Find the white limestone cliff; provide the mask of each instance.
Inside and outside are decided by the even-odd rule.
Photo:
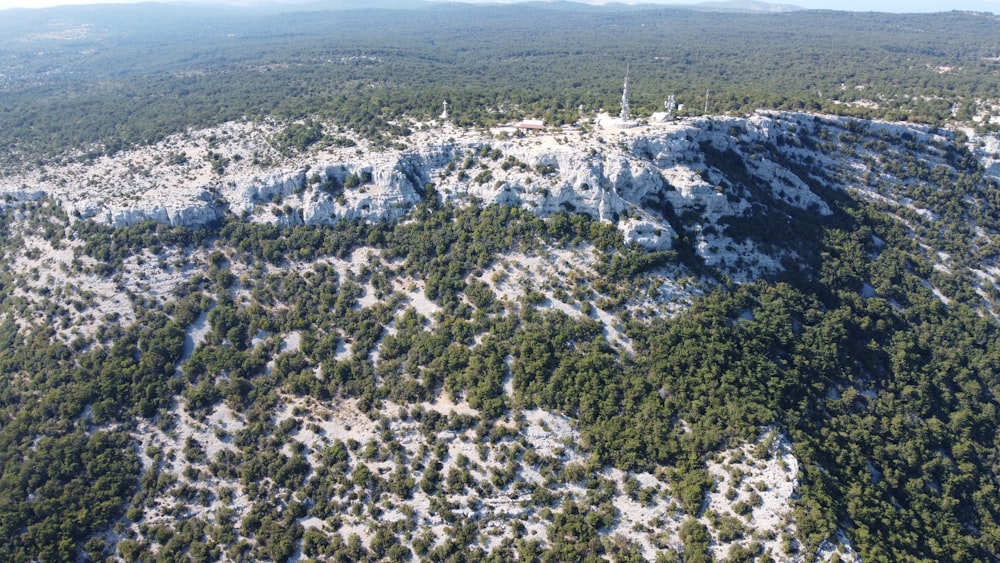
[[[627,240],[658,251],[671,248],[682,226],[707,265],[756,264],[756,271],[777,269],[782,256],[765,254],[752,240],[733,240],[724,232],[727,219],[747,217],[757,209],[783,205],[821,216],[831,213],[828,205],[810,186],[816,183],[878,195],[868,181],[875,152],[864,147],[873,142],[930,147],[951,142],[944,132],[921,126],[782,112],[760,112],[746,117],[702,117],[623,129],[565,129],[554,133],[514,136],[454,129],[419,128],[403,146],[374,150],[359,138],[355,147],[331,147],[289,157],[269,145],[278,126],[237,123],[171,137],[158,145],[99,159],[5,176],[0,182],[0,194],[10,200],[36,199],[46,194],[58,200],[74,217],[122,226],[150,220],[175,225],[200,226],[230,215],[282,225],[331,224],[341,220],[389,220],[401,217],[423,200],[429,185],[445,202],[517,205],[543,216],[561,212],[583,213],[618,226]],[[1000,140],[987,136],[969,142],[988,174],[1000,165]],[[946,163],[940,152],[931,148],[917,156],[934,165]],[[350,175],[367,181],[344,187]]]

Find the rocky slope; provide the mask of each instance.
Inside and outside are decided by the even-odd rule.
[[[171,138],[155,146],[2,179],[0,193],[14,200],[35,199],[46,193],[57,199],[72,216],[122,227],[147,220],[194,227],[216,221],[228,213],[283,225],[332,223],[342,219],[384,220],[401,217],[427,196],[428,187],[446,201],[515,204],[544,216],[561,211],[580,212],[617,225],[627,239],[650,249],[671,249],[681,231],[709,266],[721,266],[746,279],[778,270],[782,257],[794,257],[794,249],[777,247],[774,242],[727,235],[727,226],[776,202],[783,204],[784,221],[794,209],[822,217],[830,211],[814,187],[854,190],[933,221],[936,213],[915,201],[910,192],[934,188],[940,177],[920,176],[924,168],[952,177],[977,164],[965,160],[971,148],[988,178],[1000,179],[1000,141],[996,136],[962,141],[953,132],[918,126],[790,113],[762,112],[752,116],[699,118],[619,129],[606,120],[530,135],[499,129],[488,133],[459,130],[447,125],[425,124],[397,147],[376,149],[355,138],[344,148],[315,148],[303,153],[275,149],[278,126],[237,123]],[[922,166],[916,177],[897,168],[903,160]]]
[[[183,352],[167,367],[179,392],[158,412],[123,425],[141,464],[142,496],[101,538],[125,560],[124,545],[140,545],[165,558],[194,525],[204,529],[196,543],[216,545],[218,557],[322,557],[352,542],[377,559],[393,544],[419,555],[444,550],[455,537],[483,551],[550,548],[568,537],[559,522],[583,505],[608,554],[633,552],[646,559],[690,549],[692,529],[704,530],[706,551],[717,557],[764,553],[778,560],[858,559],[848,529],[828,530],[824,542],[807,552],[794,509],[802,472],[786,433],[772,427],[710,456],[701,509],[685,508],[684,482],[668,467],[636,472],[599,465],[576,421],[562,413],[518,405],[510,354],[499,358],[504,375],[493,390],[509,408],[494,416],[471,389],[455,393],[439,381],[434,395],[371,401],[304,390],[355,370],[397,393],[406,389],[391,374],[429,371],[392,356],[407,340],[432,342],[439,335],[476,355],[496,345],[483,327],[530,319],[533,311],[578,324],[624,359],[637,353],[626,323],[676,315],[718,277],[748,282],[808,261],[815,248],[793,238],[802,225],[831,217],[834,199],[849,194],[870,200],[911,236],[935,268],[920,279],[935,290],[964,271],[988,312],[998,268],[990,198],[996,187],[1000,139],[916,126],[770,111],[743,118],[704,118],[619,129],[598,123],[522,136],[515,131],[474,132],[424,123],[399,146],[380,150],[328,124],[341,145],[292,152],[278,143],[282,126],[235,123],[168,139],[160,145],[3,179],[12,232],[21,233],[0,257],[14,281],[6,287],[19,314],[0,317],[0,323],[79,350],[97,346],[150,311],[170,311]],[[689,260],[657,265],[638,279],[611,283],[597,266],[606,251],[592,243],[545,244],[536,242],[456,274],[464,290],[454,303],[443,300],[417,265],[373,243],[317,256],[301,254],[266,260],[237,244],[155,243],[116,261],[113,248],[133,244],[111,232],[106,253],[75,233],[86,219],[120,227],[150,220],[172,225],[271,223],[288,228],[354,219],[397,220],[428,200],[516,206],[544,216],[576,211],[612,225],[647,251],[671,250]],[[88,404],[75,420],[90,433],[112,429],[100,407]],[[262,390],[253,409],[241,409],[236,381]],[[291,551],[276,544],[278,516],[287,530],[297,530]],[[856,290],[866,299],[893,292],[867,283]],[[219,312],[224,308],[243,316],[245,334]],[[199,314],[181,320],[179,298]],[[249,367],[214,368],[236,357]],[[686,420],[676,420],[678,433],[691,433]],[[733,323],[755,320],[741,312]]]

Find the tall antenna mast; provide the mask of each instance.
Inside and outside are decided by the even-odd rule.
[[[629,113],[629,100],[628,81],[630,68],[628,65],[625,77],[621,106],[620,120],[624,123],[628,122],[630,118]]]
[[[705,103],[704,108],[704,113],[706,114],[708,113],[709,95],[709,89],[706,89]]]

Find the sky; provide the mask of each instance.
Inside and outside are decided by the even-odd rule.
[[[809,9],[823,9],[857,11],[906,12],[938,12],[956,10],[970,10],[1000,14],[1000,0],[769,0],[775,3],[790,4]],[[141,0],[0,0],[0,9],[15,8],[37,8],[57,5],[76,4],[117,3],[133,2]],[[260,3],[267,0],[186,0],[185,3],[222,4],[243,4]],[[675,4],[699,3],[706,0],[624,0],[628,3]],[[270,3],[294,4],[297,0],[270,0]],[[603,1],[583,0],[593,3],[603,3]]]

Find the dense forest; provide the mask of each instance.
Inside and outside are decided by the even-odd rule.
[[[710,13],[679,9],[572,9],[559,3],[503,6],[448,5],[412,10],[358,10],[269,14],[220,9],[191,11],[183,6],[147,5],[8,12],[0,26],[0,87],[4,102],[0,117],[4,164],[31,164],[73,151],[114,153],[128,145],[153,141],[171,133],[231,119],[327,117],[375,139],[393,135],[390,120],[433,118],[447,98],[456,124],[473,127],[534,116],[555,124],[576,120],[579,109],[616,108],[626,67],[631,67],[633,110],[646,115],[661,108],[668,95],[675,93],[686,114],[736,112],[765,108],[794,109],[933,123],[998,112],[992,105],[1000,84],[1000,21],[991,14],[959,13],[904,15],[801,11],[776,14]]]

